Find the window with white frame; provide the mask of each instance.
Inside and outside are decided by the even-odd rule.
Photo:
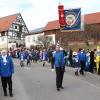
[[[8,32],[8,36],[12,36],[12,32]]]

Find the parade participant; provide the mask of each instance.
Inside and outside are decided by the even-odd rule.
[[[30,51],[28,49],[27,54],[27,58],[26,56],[27,62],[27,66],[30,65],[31,65],[31,63],[32,55]]]
[[[92,73],[93,73],[94,65],[95,67],[94,60],[94,51],[91,51],[90,54],[90,67],[89,71]]]
[[[67,58],[68,66],[72,67],[73,63],[72,56],[73,53],[72,49],[69,49],[67,52]]]
[[[99,76],[100,74],[100,47],[98,46],[97,45],[96,57],[95,61],[96,63],[96,69]]]
[[[51,48],[48,48],[47,53],[48,61],[50,64],[52,57],[52,52]]]
[[[42,60],[42,50],[40,50],[39,54],[39,58],[41,62]]]
[[[77,76],[79,71],[79,67],[81,66],[79,66],[78,57],[78,53],[77,52],[73,52],[73,66],[75,69],[75,75]]]
[[[65,56],[63,51],[61,49],[60,51],[60,46],[58,43],[56,47],[56,52],[54,54],[54,62],[56,74],[56,83],[57,91],[60,91],[60,89],[64,89],[64,87],[62,85],[63,78],[65,69]]]
[[[34,59],[36,63],[37,63],[37,62],[39,58],[39,51],[37,50],[35,50],[35,55]]]
[[[20,66],[23,67],[24,65],[25,57],[26,59],[25,52],[22,50],[21,49],[19,56],[20,62]]]
[[[39,54],[38,50],[34,50],[33,55],[32,53],[33,61],[33,62],[37,63],[37,61],[39,58]]]
[[[84,75],[84,71],[85,65],[87,60],[85,50],[84,52],[81,48],[81,50],[78,54],[78,60],[80,64],[81,70],[80,69],[80,74]]]
[[[86,54],[86,58],[87,58],[86,62],[85,71],[89,71],[90,67],[90,53],[89,49],[87,49]]]
[[[42,56],[43,66],[44,67],[45,66],[45,62],[47,59],[47,53],[45,48],[43,48]]]
[[[7,84],[9,88],[8,87],[9,91],[9,95],[12,97],[13,97],[12,88],[12,75],[14,72],[14,65],[12,59],[8,54],[7,56],[7,51],[6,50],[2,50],[0,57],[0,73],[2,85],[4,94],[4,96],[7,96]]]
[[[50,58],[51,68],[52,70],[54,67],[54,51],[52,49],[52,54]]]

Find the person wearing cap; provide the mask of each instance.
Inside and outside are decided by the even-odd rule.
[[[7,96],[7,86],[8,84],[9,93],[10,97],[13,97],[12,88],[12,75],[14,72],[14,65],[12,59],[8,54],[7,56],[7,51],[6,50],[2,50],[0,57],[0,73],[2,85],[4,94],[4,96]]]
[[[100,48],[97,46],[96,56],[94,62],[95,60],[96,65],[96,69],[99,76],[100,74]]]
[[[45,66],[45,63],[47,59],[47,53],[46,48],[43,48],[42,55],[43,67]]]
[[[60,50],[60,45],[57,45],[56,48],[56,52],[54,54],[54,63],[56,74],[56,83],[57,91],[60,91],[60,89],[64,89],[64,87],[62,85],[63,79],[65,68],[65,56],[63,50]]]
[[[25,52],[22,48],[19,54],[20,64],[21,67],[24,67],[24,63],[26,56]]]
[[[87,59],[85,51],[82,49],[81,49],[78,54],[78,60],[80,64],[81,69],[80,70],[80,74],[83,75],[84,75],[84,71],[86,64]]]

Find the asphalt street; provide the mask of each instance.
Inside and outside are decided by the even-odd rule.
[[[14,60],[15,64],[15,72],[13,76],[13,89],[14,97],[4,97],[3,94],[1,85],[1,81],[0,84],[0,100],[100,100],[100,76],[99,76],[92,74],[89,73],[85,73],[85,76],[75,76],[74,73],[74,69],[70,68],[66,68],[66,73],[65,71],[63,86],[64,86],[64,90],[61,90],[59,93],[56,89],[56,85],[55,82],[56,77],[55,72],[52,72],[49,64],[48,64],[44,67],[43,67],[41,62],[36,63],[32,63],[30,67],[29,65],[28,68],[25,64],[25,67],[21,68],[19,65],[19,61],[18,60]]]

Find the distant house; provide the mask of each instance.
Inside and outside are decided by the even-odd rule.
[[[29,32],[27,27],[20,13],[19,13],[17,14],[16,14],[0,18],[0,49],[5,48],[7,49],[11,47],[16,47],[14,48],[21,46],[21,45],[25,45],[25,34],[28,34]]]
[[[29,47],[38,45],[37,40],[38,36],[43,35],[44,35],[44,26],[43,28],[39,28],[34,30],[31,30],[29,34],[26,34],[25,39],[25,44],[26,48],[31,48]]]
[[[44,35],[44,27],[40,28],[38,28],[34,30],[30,31],[30,34],[26,34],[25,39],[25,44],[26,48],[31,48],[29,47],[34,46],[39,45],[37,41],[38,41],[38,36],[40,36]],[[55,44],[55,34],[49,34],[51,35],[47,35],[52,38],[52,44]]]
[[[68,45],[76,45],[76,44],[78,45],[83,44],[87,42],[89,42],[91,44],[99,43],[100,45],[100,12],[96,12],[98,13],[93,13],[84,15],[84,30],[76,31],[61,32],[60,27],[59,20],[56,20],[48,22],[44,29],[45,36],[46,35],[55,34],[55,40],[57,44],[58,40],[62,45],[66,47]]]

